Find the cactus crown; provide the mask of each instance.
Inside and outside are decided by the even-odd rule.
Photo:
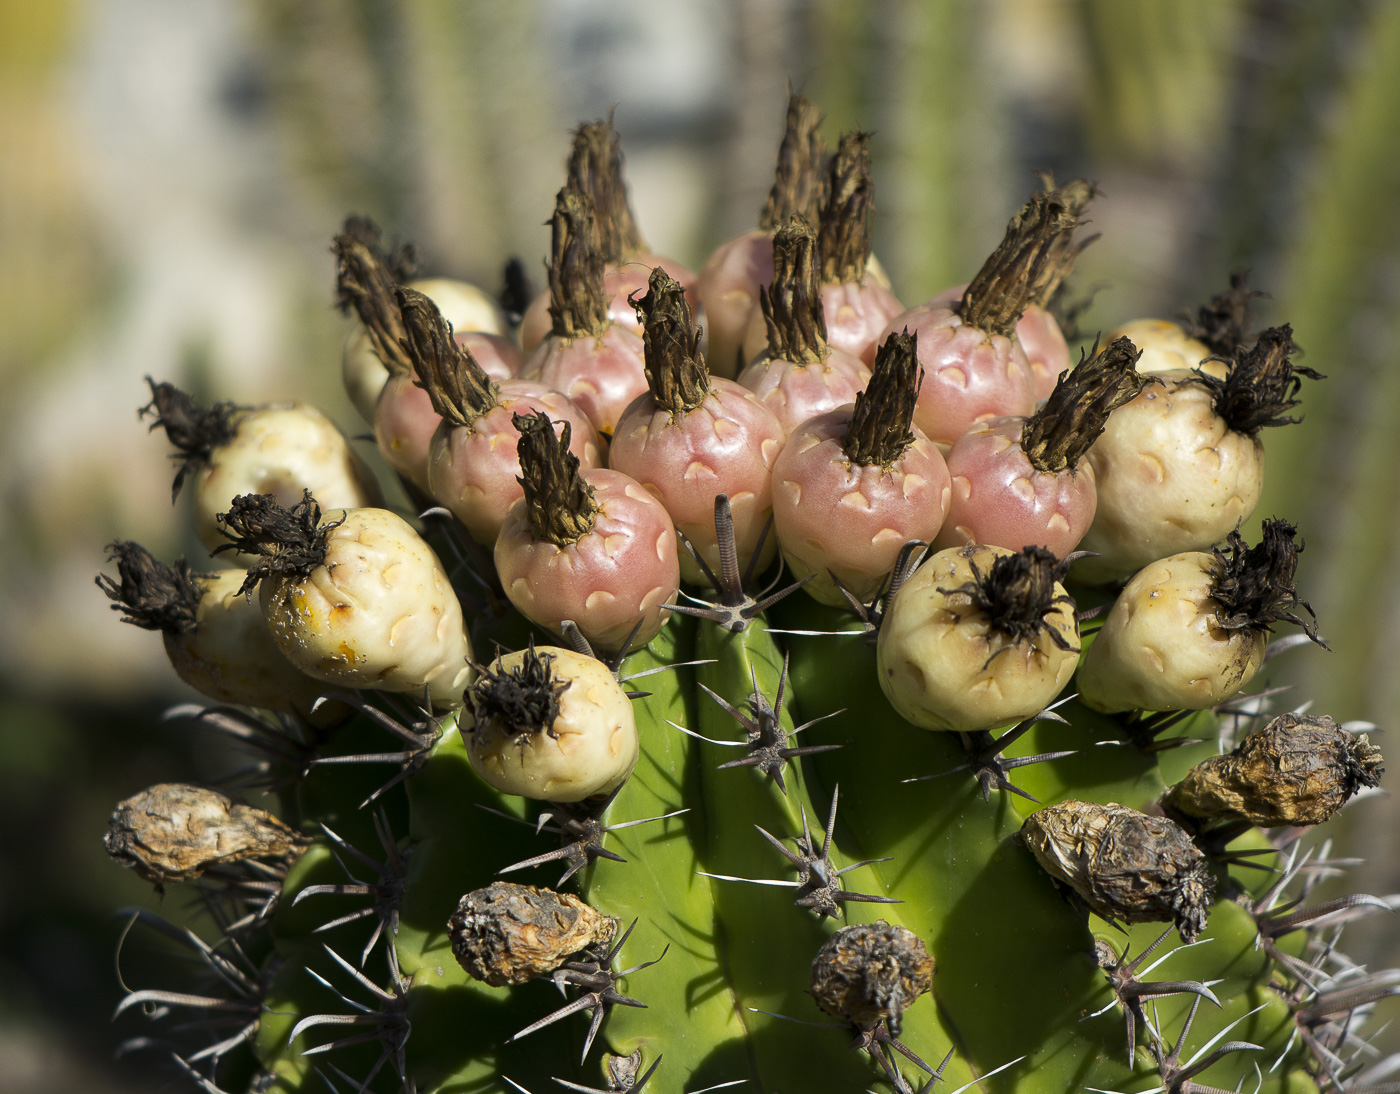
[[[548,265],[549,305],[553,335],[569,340],[587,336],[599,337],[609,326],[607,297],[604,285],[604,257],[600,246],[597,219],[593,203],[587,193],[569,185],[559,191],[551,224],[551,258]]]
[[[559,699],[570,686],[570,680],[557,678],[552,670],[554,655],[537,653],[532,641],[519,664],[506,669],[493,666],[479,667],[480,678],[468,688],[465,697],[477,724],[488,722],[507,727],[518,737],[544,732],[557,738],[553,726],[560,713]]]
[[[830,164],[825,197],[818,222],[818,252],[821,262],[821,278],[823,285],[859,282],[864,278],[871,251],[871,226],[874,186],[870,172],[869,133],[854,132],[842,136]]]
[[[230,541],[214,549],[216,554],[229,551],[258,556],[250,565],[240,593],[249,594],[263,578],[275,576],[306,576],[326,560],[329,531],[342,523],[343,519],[322,526],[320,507],[309,490],[304,490],[302,499],[289,510],[279,504],[276,495],[241,495],[232,499],[231,510],[218,516],[221,531]]]
[[[335,237],[333,247],[338,262],[336,304],[343,311],[353,309],[362,322],[377,356],[393,375],[405,375],[411,372],[412,364],[402,344],[404,333],[395,291],[399,281],[412,276],[415,260],[412,246],[406,245],[387,253],[381,249],[379,228],[366,218],[350,217],[345,223],[342,233]]]
[[[1187,317],[1182,327],[1188,335],[1204,343],[1214,355],[1228,360],[1247,344],[1250,301],[1265,294],[1248,286],[1249,273],[1248,269],[1236,269],[1230,273],[1230,289],[1213,296],[1209,302],[1199,308],[1194,319]]]
[[[1301,418],[1285,416],[1285,412],[1299,405],[1298,394],[1303,376],[1317,381],[1326,377],[1310,368],[1294,365],[1289,358],[1299,350],[1293,341],[1291,325],[1284,324],[1263,330],[1253,347],[1236,351],[1227,375],[1223,380],[1200,372],[1193,374],[1187,382],[1203,385],[1212,393],[1214,411],[1236,432],[1252,436],[1262,428],[1296,424]]]
[[[576,542],[592,529],[598,510],[593,491],[580,473],[580,461],[569,449],[571,426],[566,421],[557,435],[547,414],[534,415],[513,414],[513,423],[521,435],[517,448],[522,474],[519,480],[524,490],[531,530],[536,539],[547,541],[561,547]]]
[[[709,372],[699,348],[699,329],[694,325],[683,286],[657,266],[650,274],[647,293],[639,299],[629,297],[643,326],[645,372],[653,400],[674,415],[681,415],[699,407],[710,393]]]
[[[975,607],[986,616],[992,628],[1015,643],[1032,642],[1043,631],[1058,648],[1068,651],[1074,650],[1047,618],[1069,600],[1068,595],[1055,593],[1056,584],[1063,576],[1069,560],[1061,561],[1050,550],[1037,546],[1026,546],[1021,551],[997,557],[984,575],[969,556],[969,562],[974,576],[973,580],[955,588],[938,588],[944,595],[961,594],[968,596]],[[1012,647],[1002,645],[997,654]]]
[[[958,310],[964,322],[991,335],[1009,337],[1045,274],[1058,241],[1068,237],[1079,224],[1075,204],[1079,196],[1077,189],[1067,194],[1053,190],[1034,195],[1009,223],[1002,241],[979,270],[963,294]]]
[[[111,609],[122,612],[123,621],[148,630],[157,630],[171,634],[186,633],[196,627],[196,612],[204,591],[183,556],[172,566],[162,563],[141,545],[132,541],[115,541],[108,545],[108,561],[116,561],[118,568],[118,581],[106,575],[98,575],[95,581],[112,602]]]
[[[489,378],[469,350],[457,344],[452,333],[452,328],[429,297],[412,289],[400,288],[397,292],[405,334],[403,345],[412,360],[418,378],[416,383],[426,391],[437,414],[450,424],[470,429],[480,417],[499,404],[498,385]]]
[[[1284,621],[1300,626],[1311,640],[1327,648],[1316,632],[1316,618],[1310,605],[1297,597],[1294,582],[1298,556],[1303,548],[1302,542],[1294,543],[1295,527],[1285,519],[1268,519],[1263,522],[1261,542],[1249,548],[1237,530],[1229,533],[1224,548],[1213,548],[1211,596],[1219,603],[1215,613],[1218,625],[1227,630],[1249,629],[1268,632],[1273,622]],[[1297,608],[1307,612],[1308,618],[1301,617]]]
[[[620,139],[610,118],[580,125],[575,131],[568,166],[567,185],[588,196],[594,208],[598,229],[598,245],[603,259],[607,264],[614,265],[645,249],[645,243],[637,227],[628,196],[624,173]]]
[[[172,502],[177,499],[186,477],[206,464],[214,450],[229,443],[234,437],[233,415],[243,408],[231,402],[218,402],[207,408],[200,407],[192,397],[169,383],[155,381],[148,376],[146,380],[151,390],[152,401],[138,411],[140,417],[153,417],[150,430],[161,427],[177,450],[171,457],[180,464],[172,486]]]
[[[759,220],[759,227],[772,230],[786,223],[792,216],[801,216],[809,222],[817,222],[826,194],[826,146],[818,132],[822,119],[820,111],[812,101],[790,89],[784,134],[779,150],[774,182]]]
[[[888,468],[902,456],[915,439],[912,429],[913,413],[925,372],[917,360],[917,334],[912,334],[906,329],[901,333],[891,334],[878,348],[871,378],[865,390],[857,394],[851,419],[841,446],[845,454],[855,464]]]
[[[760,291],[759,300],[768,335],[768,352],[772,359],[797,363],[822,363],[831,352],[826,340],[827,331],[820,291],[821,286],[816,237],[808,223],[800,217],[794,217],[775,233],[773,246],[774,264],[774,282]]]
[[[1127,338],[1122,336],[1100,351],[1096,340],[1092,351],[1082,352],[1078,367],[1062,374],[1043,407],[1027,419],[1021,433],[1021,446],[1033,467],[1044,472],[1072,471],[1105,429],[1109,416],[1114,410],[1132,400],[1153,377],[1137,373],[1135,365],[1142,352]]]

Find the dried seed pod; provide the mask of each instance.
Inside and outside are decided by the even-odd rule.
[[[119,863],[134,870],[142,877],[157,884],[194,879],[211,867],[252,859],[281,858],[300,848],[306,841],[291,828],[264,810],[237,803],[219,792],[187,784],[157,784],[118,804],[111,817],[109,830],[102,841],[108,854]]]
[[[1329,717],[1284,714],[1250,735],[1229,754],[1209,758],[1192,769],[1182,781],[1169,789],[1163,803],[1168,810],[1202,821],[1244,820],[1259,826],[1312,825],[1327,821],[1362,786],[1375,787],[1383,770],[1381,751],[1363,734],[1354,736]]]
[[[596,944],[610,942],[616,931],[617,919],[603,915],[573,895],[538,887],[506,882],[497,882],[463,896],[448,922],[453,952],[461,966],[474,978],[494,987],[517,984],[552,973],[570,956]]]
[[[821,949],[812,963],[810,992],[824,1011],[865,1030],[885,1020],[892,1035],[899,1035],[903,1012],[931,988],[935,964],[919,937],[909,930],[881,920],[874,923],[849,926],[837,931]]]
[[[1204,857],[1181,826],[1167,818],[1150,816],[1116,803],[1100,804],[1069,800],[1031,814],[1022,825],[1021,836],[1042,867],[1058,882],[1068,887],[1092,911],[1110,922],[1174,922],[1183,940],[1190,943],[1205,926],[1215,886]]]
[[[465,692],[467,708],[459,724],[472,766],[486,782],[501,792],[554,802],[573,802],[614,790],[624,782],[639,759],[639,741],[630,700],[607,666],[596,659],[563,648],[532,647],[498,657]]]

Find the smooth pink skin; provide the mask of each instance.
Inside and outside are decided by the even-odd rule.
[[[1037,402],[1046,399],[1053,390],[1061,374],[1073,367],[1069,347],[1057,321],[1051,313],[1038,305],[1029,305],[1022,313],[1015,330],[1016,338],[1025,354],[1031,368]]]
[[[582,468],[598,468],[605,463],[606,447],[583,412],[562,394],[534,382],[514,379],[501,382],[497,392],[501,404],[479,418],[470,429],[442,421],[431,441],[427,487],[434,499],[454,513],[475,540],[487,547],[494,547],[509,508],[523,496],[518,450],[520,434],[513,424],[513,415],[546,413],[555,424],[567,421],[571,426],[570,451],[579,458]]]
[[[711,377],[711,394],[694,410],[678,417],[659,407],[649,392],[632,403],[622,415],[610,449],[610,466],[638,480],[662,501],[678,531],[688,538],[716,574],[721,571],[714,521],[714,500],[720,492],[729,496],[741,573],[757,549],[772,508],[770,472],[787,436],[779,420],[755,394],[732,381]],[[683,580],[695,584],[706,584],[703,573],[683,546],[677,544]],[[759,567],[767,566],[777,547],[771,534],[765,541]]]
[[[773,232],[765,229],[753,229],[720,245],[700,272],[697,289],[705,310],[707,333],[706,362],[713,375],[734,378],[748,360],[743,349],[745,337],[758,310],[758,298],[761,287],[770,284],[774,277],[773,252]]]
[[[979,423],[954,444],[946,460],[952,479],[952,503],[948,518],[932,546],[937,550],[977,543],[1019,550],[1026,545],[1040,545],[1062,558],[1075,549],[1092,522],[1097,504],[1095,475],[1087,460],[1081,460],[1076,470],[1057,473],[1036,471],[1019,444],[1025,418],[1005,417]]]
[[[593,530],[565,548],[533,538],[523,497],[509,511],[494,550],[495,567],[508,598],[524,616],[558,634],[563,620],[571,618],[596,650],[618,651],[639,620],[643,620],[633,646],[645,644],[658,633],[680,586],[674,525],[659,500],[633,478],[613,470],[595,469],[582,472],[600,508]]]
[[[914,415],[914,423],[940,446],[950,446],[977,423],[999,416],[1027,416],[1034,411],[1036,399],[1032,373],[1023,351],[1013,338],[991,335],[967,325],[946,306],[927,304],[908,309],[891,322],[881,337],[907,329],[917,336],[917,356],[925,372]]]
[[[614,323],[640,332],[641,323],[632,304],[628,303],[628,295],[636,292],[639,298],[647,292],[650,274],[654,267],[659,266],[671,277],[681,283],[693,310],[699,307],[698,278],[695,272],[675,260],[650,253],[640,253],[622,264],[607,268],[604,277],[604,288],[609,300],[608,317]],[[549,293],[545,290],[528,305],[520,327],[521,344],[527,355],[551,333],[552,321],[548,310],[550,301]]]
[[[504,336],[476,331],[454,332],[454,340],[470,352],[484,372],[493,380],[503,380],[512,379],[518,375],[524,361],[524,354],[516,344]]]
[[[428,491],[428,465],[431,440],[442,419],[436,412],[425,390],[415,385],[413,374],[391,376],[382,390],[375,406],[374,430],[378,447],[391,468],[421,490]]]
[[[864,390],[870,379],[870,370],[857,358],[833,347],[824,363],[800,364],[770,358],[764,353],[738,376],[738,383],[756,393],[777,417],[785,432],[790,435],[808,419],[854,401],[856,395]]]
[[[849,591],[864,602],[873,598],[894,566],[901,548],[911,540],[932,541],[945,519],[953,490],[949,473],[938,447],[915,428],[915,441],[890,468],[854,464],[841,449],[854,409],[850,404],[809,420],[793,435],[779,457],[773,471],[774,520],[784,557],[797,578],[815,575],[803,589],[822,603],[846,607],[848,603],[830,576],[834,574]]]
[[[888,324],[896,316],[904,312],[904,307],[889,289],[867,275],[862,282],[822,286],[821,294],[829,344],[849,352],[868,365],[873,365],[878,344],[882,341]]]
[[[586,414],[598,432],[610,437],[621,414],[632,401],[649,390],[645,372],[643,340],[635,331],[614,323],[598,338],[586,337],[566,341],[551,335],[530,353],[521,372],[521,378],[536,381],[565,394]]]

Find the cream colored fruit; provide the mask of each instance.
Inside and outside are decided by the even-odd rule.
[[[1120,594],[1083,661],[1076,678],[1080,701],[1090,708],[1107,713],[1138,709],[1157,711],[1209,708],[1232,697],[1254,677],[1263,662],[1267,634],[1254,628],[1225,630],[1217,622],[1218,602],[1211,596],[1214,555],[1191,551],[1154,562],[1135,575]]]
[[[380,504],[381,494],[371,472],[336,425],[317,408],[303,404],[273,404],[234,415],[232,441],[213,450],[206,464],[194,477],[195,530],[201,542],[211,551],[227,542],[215,517],[230,510],[235,497],[247,494],[272,494],[286,508],[298,503],[308,489],[323,508],[356,508]]]
[[[496,335],[505,335],[507,327],[501,307],[488,293],[469,283],[450,279],[434,278],[412,281],[405,286],[429,296],[455,331],[478,331]],[[378,398],[389,376],[388,370],[375,352],[371,338],[363,326],[356,322],[342,350],[342,379],[350,400],[365,421],[372,424]]]
[[[1128,337],[1142,352],[1135,369],[1140,373],[1157,373],[1178,370],[1192,370],[1198,368],[1209,375],[1224,379],[1228,371],[1228,363],[1218,360],[1206,360],[1211,354],[1210,348],[1200,341],[1190,336],[1176,323],[1159,319],[1137,319],[1112,330],[1103,342],[1107,344],[1120,337]]]
[[[325,560],[304,577],[285,575],[268,577],[261,583],[262,606],[276,643],[290,661],[312,677],[348,688],[371,688],[422,696],[425,690],[434,708],[460,707],[463,693],[473,674],[469,663],[472,652],[457,597],[437,556],[409,524],[395,514],[378,508],[326,511],[320,524],[327,537]]]
[[[1070,649],[1060,649],[1043,629],[1031,640],[1016,640],[994,629],[988,616],[973,605],[969,594],[952,591],[973,580],[973,565],[985,576],[998,556],[1014,554],[1005,548],[978,545],[944,550],[927,559],[903,585],[885,614],[878,636],[877,661],[880,684],[891,704],[910,723],[928,729],[968,732],[1010,725],[1037,713],[1050,704],[1070,680],[1078,659],[1079,640],[1072,601],[1058,601],[1045,618]],[[1054,584],[1055,596],[1065,596],[1062,585]]]
[[[548,731],[520,732],[494,718],[476,719],[470,706],[463,712],[459,725],[472,766],[489,785],[505,793],[551,802],[572,802],[610,793],[627,779],[639,757],[639,741],[630,700],[607,666],[595,659],[558,647],[536,647],[533,654],[550,660],[549,669],[552,679],[568,683],[558,698],[559,713]],[[487,671],[493,675],[518,669],[530,651],[521,651],[498,658]]]
[[[1094,520],[1078,549],[1097,554],[1075,564],[1074,578],[1088,582],[1104,582],[1129,576],[1155,560],[1175,554],[1209,548],[1254,513],[1263,483],[1264,451],[1260,438],[1235,432],[1213,411],[1211,390],[1191,381],[1188,372],[1161,373],[1163,383],[1147,385],[1135,399],[1113,412],[1103,434],[1090,449],[1087,457],[1096,475],[1097,505]]]
[[[195,627],[185,632],[165,632],[164,641],[169,658],[180,679],[210,698],[223,702],[260,707],[301,716],[320,726],[340,721],[348,711],[342,704],[324,704],[313,714],[311,709],[327,687],[300,671],[281,653],[270,632],[260,603],[240,592],[247,571],[232,569],[198,577],[203,590],[197,606]]]

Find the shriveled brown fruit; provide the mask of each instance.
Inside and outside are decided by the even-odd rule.
[[[1329,717],[1289,714],[1280,716],[1247,737],[1230,753],[1210,758],[1195,766],[1182,781],[1169,789],[1162,804],[1170,811],[1200,821],[1244,821],[1261,826],[1321,824],[1332,817],[1362,786],[1375,787],[1383,770],[1381,752],[1364,734],[1352,735]]]
[[[1174,922],[1184,942],[1190,943],[1205,927],[1215,887],[1206,859],[1180,825],[1164,817],[1154,817],[1116,803],[1100,804],[1069,800],[1041,810],[1024,820],[1021,837],[1040,864],[1056,881],[1069,888],[1088,909],[1106,920],[1128,923]]]
[[[238,803],[218,792],[191,784],[157,784],[118,804],[111,817],[109,830],[102,841],[108,854],[120,864],[135,870],[140,876],[157,884],[195,879],[210,868],[246,860],[284,857],[299,849],[306,842],[299,834],[266,811]]]
[[[818,953],[812,964],[810,992],[824,1011],[865,1030],[884,1019],[892,1035],[898,1036],[904,1011],[933,986],[934,962],[920,938],[909,929],[880,920],[872,924],[852,925],[835,932]]]
[[[570,956],[595,944],[610,942],[616,930],[617,920],[603,915],[573,895],[544,888],[506,882],[497,882],[463,896],[448,922],[453,952],[461,966],[474,978],[496,987],[521,983],[553,972]]]

